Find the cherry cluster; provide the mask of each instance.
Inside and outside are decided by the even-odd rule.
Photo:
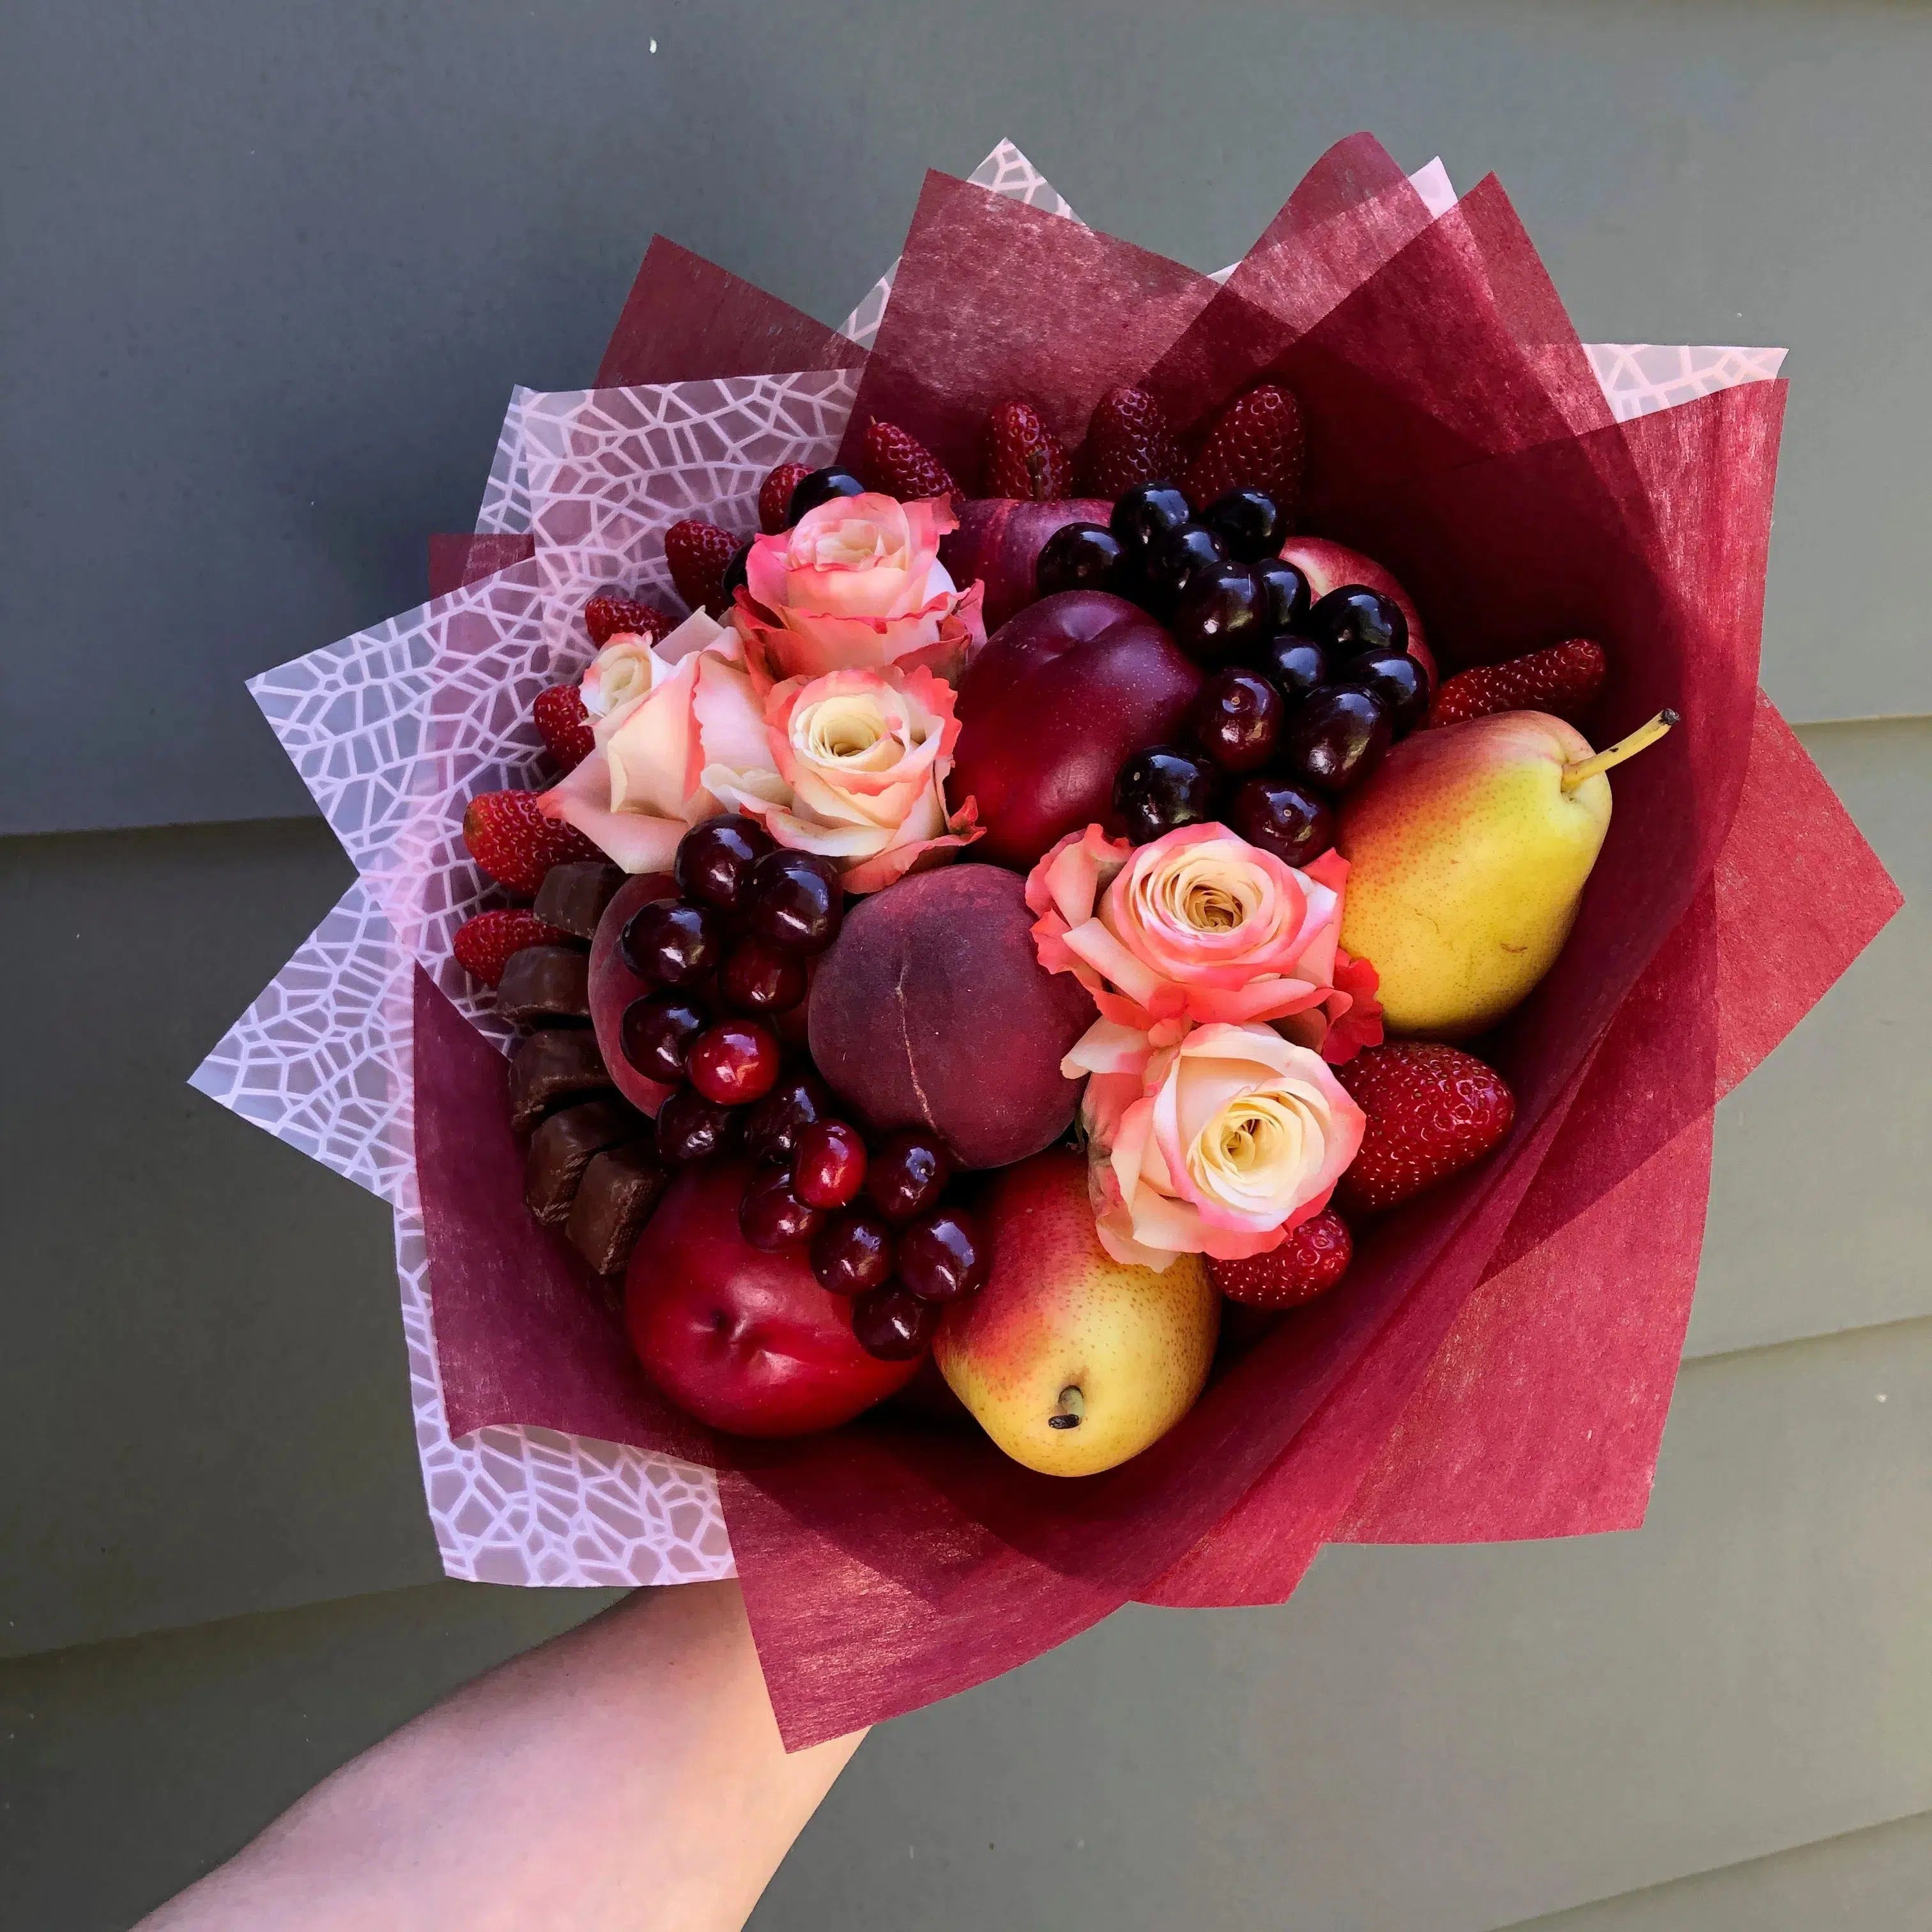
[[[1190,714],[1186,744],[1148,748],[1127,761],[1118,776],[1114,803],[1134,843],[1144,843],[1182,825],[1218,818],[1291,864],[1305,864],[1333,843],[1333,800],[1370,773],[1391,743],[1425,719],[1431,694],[1426,668],[1408,654],[1407,617],[1394,602],[1362,585],[1340,586],[1316,600],[1304,572],[1279,556],[1288,521],[1272,499],[1257,490],[1235,490],[1196,514],[1180,489],[1154,482],[1127,491],[1115,502],[1109,524],[1073,524],[1060,529],[1042,549],[1036,572],[1040,594],[1078,586],[1106,589],[1140,604],[1167,626],[1178,645],[1210,670]]]
[[[757,1165],[739,1208],[740,1231],[752,1245],[771,1252],[808,1245],[813,1273],[827,1290],[852,1298],[854,1332],[868,1352],[886,1359],[908,1359],[929,1345],[945,1302],[977,1289],[987,1274],[986,1246],[968,1215],[941,1204],[953,1164],[945,1148],[928,1133],[900,1132],[869,1150],[857,1127],[836,1117],[830,1090],[810,1066],[788,1066],[778,1022],[806,998],[809,961],[836,938],[842,914],[842,884],[830,860],[779,848],[756,820],[730,813],[704,820],[683,836],[674,862],[678,894],[646,903],[624,926],[618,948],[626,966],[654,986],[622,1015],[621,1050],[638,1072],[673,1088],[656,1115],[657,1150],[668,1163],[688,1163],[742,1148]]]

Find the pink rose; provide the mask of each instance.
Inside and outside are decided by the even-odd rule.
[[[981,586],[976,583],[962,594],[937,556],[940,538],[958,524],[950,503],[941,498],[902,505],[883,494],[829,500],[807,513],[790,530],[754,539],[746,562],[746,586],[738,595],[732,619],[743,637],[754,676],[769,682],[846,668],[920,665],[955,678],[970,648],[985,640]]]
[[[1338,946],[1334,974],[1334,984],[1322,1004],[1282,1019],[1276,1024],[1284,1036],[1316,1051],[1332,1066],[1344,1064],[1364,1048],[1382,1045],[1384,1036],[1382,1007],[1376,998],[1379,976],[1367,960],[1354,958]]]
[[[1366,1118],[1320,1056],[1263,1024],[1162,1023],[1150,1034],[1102,1018],[1061,1063],[1068,1078],[1089,1076],[1082,1106],[1098,1236],[1108,1252],[1120,1262],[1164,1269],[1174,1253],[1200,1252],[1220,1260],[1242,1258],[1277,1246],[1288,1230],[1320,1211],[1360,1146]]]
[[[781,844],[830,856],[840,865],[850,891],[873,892],[980,836],[971,804],[949,816],[944,789],[958,731],[952,689],[928,670],[847,669],[778,685],[768,695],[766,714],[771,759],[790,796],[782,802],[746,796],[741,808],[758,816]]]
[[[669,869],[679,841],[691,824],[722,810],[735,808],[740,797],[784,798],[789,791],[772,764],[761,700],[744,664],[737,638],[700,610],[640,656],[637,639],[613,640],[592,669],[607,663],[620,700],[595,720],[593,751],[540,801],[544,812],[578,828],[621,868],[634,874]]]
[[[1322,1006],[1332,994],[1347,862],[1331,850],[1299,871],[1215,823],[1186,826],[1138,848],[1107,839],[1097,825],[1063,839],[1038,862],[1027,882],[1028,902],[1038,916],[1034,932],[1040,959],[1050,970],[1072,972],[1094,994],[1103,1016],[1139,1029],[1178,1017],[1201,1023],[1271,1021]]]

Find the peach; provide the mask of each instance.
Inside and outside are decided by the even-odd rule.
[[[1040,550],[1059,529],[1076,520],[1108,524],[1112,506],[1105,500],[1070,499],[1040,502],[998,498],[971,500],[965,505],[958,527],[941,542],[941,560],[962,588],[976,578],[985,585],[984,618],[989,631],[997,628],[1036,598],[1035,568]]]
[[[958,864],[913,876],[850,905],[839,937],[824,957],[809,998],[808,1030],[812,1060],[834,1092],[877,1132],[920,1126],[936,1132],[967,1168],[1004,1166],[1051,1144],[1071,1124],[1081,1085],[1060,1074],[1060,1061],[1096,1017],[1090,998],[1071,975],[1048,974],[1038,962],[1021,879],[992,866]]]
[[[957,712],[962,724],[947,788],[956,804],[972,796],[986,834],[975,854],[1007,865],[1028,867],[1065,834],[1109,818],[1115,774],[1132,754],[1178,736],[1202,674],[1154,618],[1127,600],[1100,591],[1075,590],[1034,602],[1000,628],[974,658],[959,686]]]
[[[1427,645],[1422,619],[1406,590],[1388,571],[1367,556],[1325,538],[1292,535],[1282,547],[1280,556],[1302,571],[1308,580],[1313,598],[1344,585],[1360,585],[1390,598],[1402,610],[1409,626],[1409,652],[1425,667],[1432,686],[1437,677],[1436,662]]]

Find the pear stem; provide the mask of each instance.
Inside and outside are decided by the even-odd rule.
[[[1078,1427],[1084,1418],[1084,1394],[1078,1385],[1069,1385],[1060,1392],[1055,1412],[1047,1419],[1048,1426],[1057,1430],[1064,1430]]]
[[[1667,708],[1621,740],[1586,760],[1564,766],[1561,778],[1562,789],[1572,791],[1590,778],[1616,766],[1658,740],[1681,720],[1678,712]]]

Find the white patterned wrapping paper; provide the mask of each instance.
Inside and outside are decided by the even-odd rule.
[[[458,1441],[448,1435],[439,1378],[413,1163],[410,1073],[413,969],[418,963],[476,1025],[505,1046],[507,1030],[448,954],[454,930],[490,897],[460,842],[460,806],[476,791],[532,782],[540,767],[529,709],[537,690],[579,670],[590,652],[575,620],[584,596],[609,580],[667,590],[661,538],[669,522],[699,512],[734,528],[752,525],[758,481],[778,461],[823,462],[836,447],[851,407],[856,372],[838,370],[595,392],[513,391],[477,523],[478,531],[536,534],[536,558],[266,673],[249,686],[360,876],[191,1078],[197,1089],[390,1203],[424,1494],[446,1574],[460,1579],[527,1586],[662,1584],[731,1575],[734,1565],[711,1472],[646,1451],[530,1428],[492,1427]],[[1778,373],[1780,349],[1593,344],[1586,350],[1618,420]],[[972,177],[994,190],[1078,218],[1015,147],[1003,142]],[[890,299],[890,269],[843,326],[848,338],[869,344]],[[1436,160],[1412,177],[1436,214],[1454,203],[1448,177]]]

